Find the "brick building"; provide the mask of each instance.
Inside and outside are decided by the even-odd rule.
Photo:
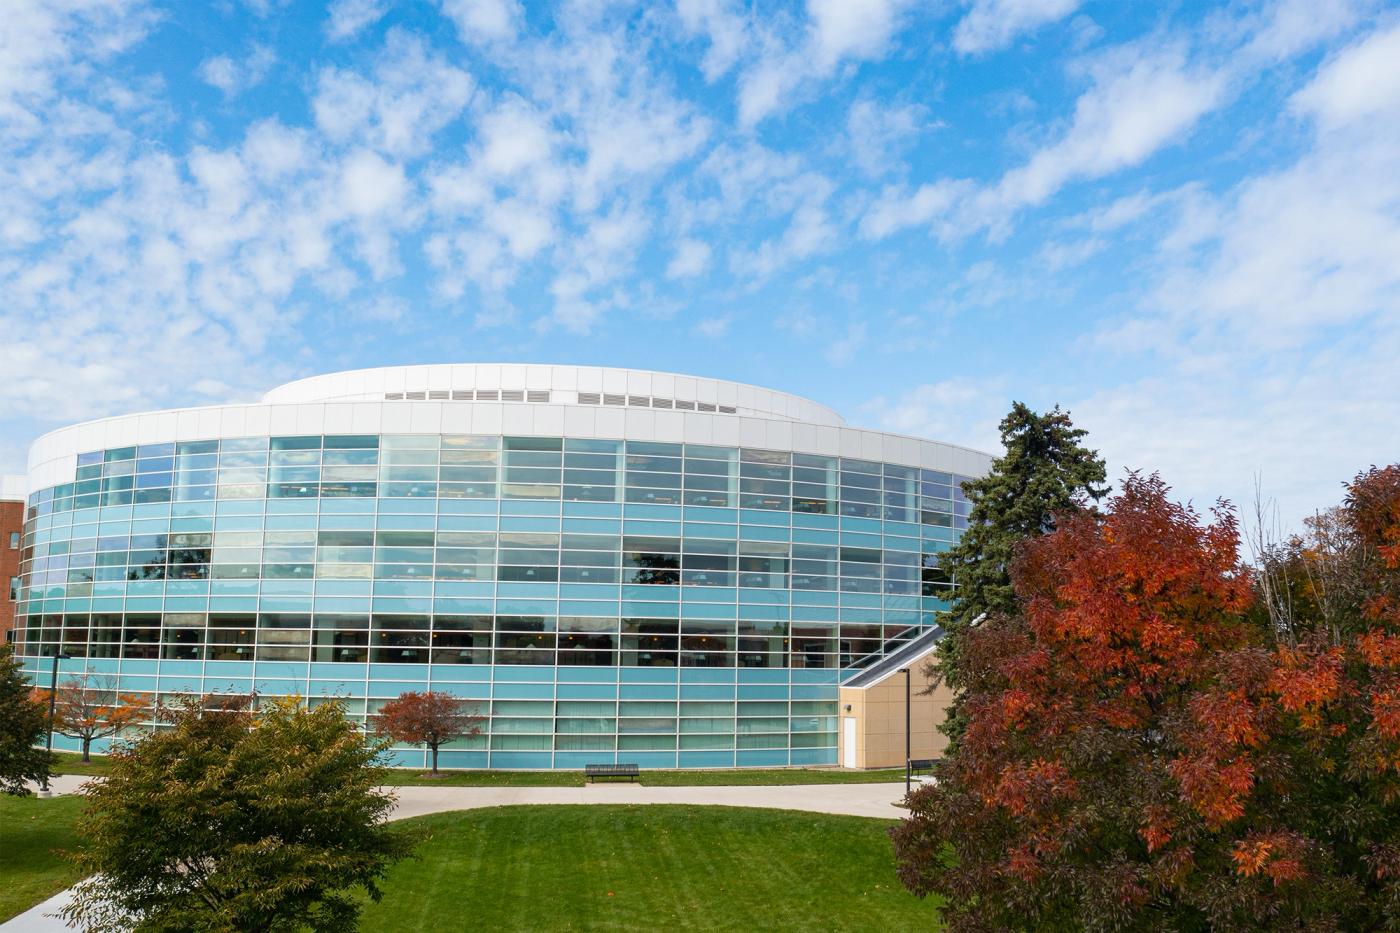
[[[21,476],[2,476],[0,480],[0,641],[10,641],[14,627],[18,584],[20,572],[20,556],[25,504],[24,497],[25,478]]]

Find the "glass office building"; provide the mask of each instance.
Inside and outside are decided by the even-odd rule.
[[[60,680],[85,671],[116,676],[124,690],[156,696],[218,692],[346,698],[350,713],[361,718],[403,691],[433,689],[471,698],[488,719],[482,733],[443,750],[442,763],[450,767],[563,768],[618,761],[665,768],[836,764],[838,685],[934,624],[950,593],[938,560],[966,522],[960,481],[986,471],[990,457],[964,448],[850,427],[831,409],[781,392],[696,377],[589,367],[480,364],[382,368],[316,377],[274,389],[261,402],[114,417],[51,432],[31,446],[19,589],[17,645],[32,679],[47,686],[52,654],[62,653]],[[422,752],[404,748],[400,763],[421,763]]]

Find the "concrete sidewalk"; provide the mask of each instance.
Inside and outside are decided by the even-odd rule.
[[[393,820],[430,813],[519,804],[687,804],[769,808],[895,819],[906,813],[896,805],[904,796],[904,783],[734,786],[646,786],[641,783],[594,783],[579,787],[459,787],[403,786],[394,788],[398,798]]]
[[[426,814],[520,804],[681,804],[768,808],[892,819],[901,818],[905,812],[896,805],[904,796],[904,783],[660,787],[631,783],[593,783],[580,787],[491,787],[401,786],[390,788],[398,797],[391,819],[402,819]],[[0,925],[0,933],[61,933],[69,928],[52,916],[67,903],[67,890]],[[89,777],[65,775],[52,778],[51,789],[56,794],[73,794]]]
[[[398,786],[390,788],[398,798],[391,819],[401,819],[431,813],[520,804],[691,804],[770,808],[895,819],[905,814],[897,805],[904,795],[904,783],[870,783],[733,786],[658,786],[610,781],[575,787],[512,787]],[[52,778],[51,789],[56,794],[74,794],[90,777],[63,775]]]

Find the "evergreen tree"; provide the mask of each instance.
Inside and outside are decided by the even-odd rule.
[[[957,693],[942,730],[955,743],[965,727],[960,694],[966,684],[961,651],[963,634],[982,617],[1017,614],[1018,606],[1010,572],[1020,542],[1052,532],[1056,515],[1077,511],[1107,495],[1105,463],[1096,452],[1079,443],[1087,432],[1074,427],[1069,415],[1057,406],[1042,416],[1018,401],[1000,424],[1001,441],[1007,453],[994,461],[988,475],[963,483],[963,490],[971,506],[967,527],[956,546],[941,555],[940,569],[957,583],[952,609],[944,623],[946,633],[933,664],[937,675]]]
[[[21,666],[13,657],[12,646],[0,644],[0,792],[17,795],[26,795],[25,781],[31,781],[42,784],[48,774],[50,764],[48,752],[37,746],[45,739],[46,713],[44,706],[32,699],[32,688],[21,672]]]

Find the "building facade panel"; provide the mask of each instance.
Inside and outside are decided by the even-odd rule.
[[[20,586],[20,559],[25,517],[25,478],[18,476],[2,476],[0,480],[0,643],[11,642],[17,614]]]
[[[47,679],[47,656],[62,650],[64,670],[115,672],[127,690],[159,695],[213,692],[303,695],[312,703],[339,696],[361,720],[403,690],[444,689],[479,701],[489,726],[443,759],[454,766],[556,769],[619,759],[657,768],[837,764],[840,682],[933,624],[951,592],[937,561],[966,523],[959,482],[986,469],[987,457],[960,448],[829,424],[805,425],[782,418],[650,407],[657,395],[631,397],[631,390],[699,395],[704,380],[581,368],[567,376],[621,390],[621,401],[575,402],[337,398],[366,390],[441,392],[488,392],[560,391],[557,367],[422,367],[319,378],[271,392],[267,404],[116,418],[54,432],[33,444],[22,554],[19,646],[36,679]],[[737,403],[830,411],[768,390],[735,386]]]

